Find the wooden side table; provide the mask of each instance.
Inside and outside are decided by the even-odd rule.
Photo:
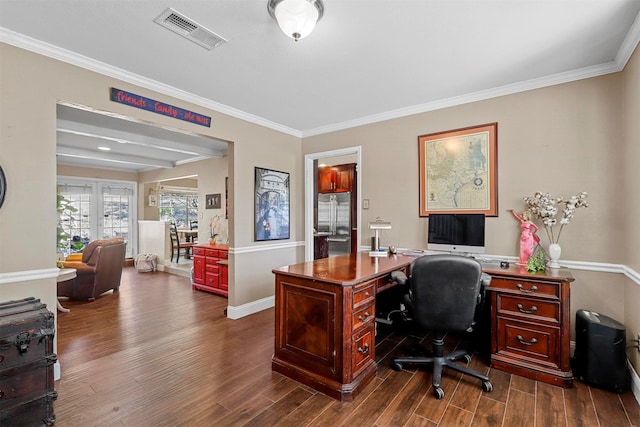
[[[77,275],[76,274],[77,270],[73,268],[63,268],[59,270],[57,280],[58,283],[67,281],[75,279]],[[60,303],[59,298],[56,299],[57,305],[57,309],[62,312],[69,312],[69,309],[63,307]]]

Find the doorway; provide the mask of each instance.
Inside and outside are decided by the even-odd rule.
[[[355,155],[357,168],[358,172],[362,170],[361,146],[340,149],[310,154],[305,155],[305,253],[305,261],[310,261],[314,259],[314,237],[313,233],[314,225],[314,200],[315,196],[314,185],[314,181],[316,170],[314,166],[315,161],[321,162],[324,159],[335,157],[351,155]],[[362,180],[358,178],[357,183],[357,226],[356,224],[358,238],[360,239],[361,233],[361,218],[362,214],[361,209],[361,184]]]

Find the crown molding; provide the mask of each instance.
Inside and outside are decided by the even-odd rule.
[[[463,95],[394,110],[383,113],[312,129],[302,133],[303,138],[347,129],[365,125],[409,116],[485,100],[551,86],[622,71],[622,67],[616,61],[598,65],[556,74],[526,81],[480,91]]]
[[[0,26],[0,41],[17,47],[91,71],[170,96],[220,113],[296,137],[301,138],[303,134],[297,130],[213,101],[159,82],[147,78],[90,58],[32,38],[10,30]]]
[[[111,77],[186,101],[243,120],[300,138],[309,137],[432,111],[556,85],[604,75],[622,71],[640,41],[640,12],[636,17],[617,53],[614,61],[517,83],[403,108],[304,131],[297,130],[213,101],[149,79],[55,46],[0,27],[0,41]]]

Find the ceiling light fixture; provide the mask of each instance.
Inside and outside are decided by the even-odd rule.
[[[279,26],[284,33],[296,41],[309,35],[313,30],[317,22],[323,17],[324,7],[322,0],[268,0],[268,13],[277,21]]]

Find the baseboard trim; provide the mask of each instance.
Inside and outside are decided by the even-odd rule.
[[[227,318],[235,320],[256,313],[275,306],[275,296],[271,296],[259,300],[253,301],[249,303],[236,307],[232,306],[227,306]]]
[[[635,370],[633,366],[627,358],[627,366],[628,364],[631,380],[631,390],[638,404],[640,404],[640,378]]]

